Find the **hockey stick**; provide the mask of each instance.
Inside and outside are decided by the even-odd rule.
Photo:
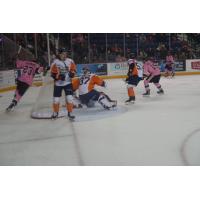
[[[21,45],[20,45],[17,52],[17,55],[19,55],[21,51],[22,47]]]

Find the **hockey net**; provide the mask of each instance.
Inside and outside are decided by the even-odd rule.
[[[41,87],[37,98],[36,99],[35,103],[31,111],[31,117],[35,119],[50,119],[52,115],[53,111],[52,107],[53,99],[53,86],[54,88],[53,80],[50,75],[50,73],[49,71],[43,79],[43,83]],[[62,95],[62,97],[60,99],[60,109],[58,118],[59,117],[63,117],[67,115],[67,112],[65,106],[64,107],[65,103],[64,95]]]

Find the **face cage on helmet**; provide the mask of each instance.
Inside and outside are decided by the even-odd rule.
[[[89,76],[91,72],[88,70],[82,70],[83,76],[88,77]]]

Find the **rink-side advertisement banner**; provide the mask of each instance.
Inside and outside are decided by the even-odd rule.
[[[0,88],[4,88],[12,86],[15,86],[15,79],[17,76],[16,70],[8,70],[6,71],[0,71]],[[42,75],[42,73],[38,74],[36,74],[34,78],[34,83],[39,82],[41,82],[43,80]]]
[[[175,67],[175,71],[185,71],[186,70],[185,65],[185,61],[175,61],[174,63]],[[162,60],[161,59],[158,63],[160,67],[161,72],[164,72],[165,70],[166,62]]]
[[[0,71],[0,88],[7,87],[15,85],[15,75],[14,70],[9,70],[7,71]]]
[[[175,66],[175,71],[186,71],[185,62],[186,61],[176,61],[174,62]]]
[[[196,71],[200,71],[200,59],[189,59],[191,60],[186,60],[186,71],[191,71],[192,72]]]
[[[128,70],[128,66],[127,62],[123,62],[119,63],[108,63],[107,66],[108,75],[126,75]]]
[[[103,63],[98,64],[94,63],[96,64],[77,64],[77,74],[79,77],[82,73],[82,70],[84,67],[88,67],[91,73],[94,73],[100,76],[103,75],[107,75],[107,64]]]

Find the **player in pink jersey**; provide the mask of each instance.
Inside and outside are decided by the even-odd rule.
[[[34,58],[32,61],[17,59],[16,62],[17,73],[16,82],[16,88],[15,92],[14,97],[11,103],[6,110],[8,112],[12,110],[17,104],[21,98],[32,84],[35,74],[41,73],[43,71],[43,67],[36,63]]]
[[[142,95],[145,96],[149,96],[150,94],[150,90],[149,83],[155,83],[153,84],[157,87],[158,91],[157,93],[159,94],[163,94],[164,92],[159,82],[160,81],[161,73],[159,67],[157,66],[156,65],[153,59],[151,58],[152,59],[148,59],[144,64],[143,68],[144,84],[146,92]]]
[[[167,57],[166,55],[166,60],[165,73],[165,77],[171,76],[172,78],[175,74],[174,71],[174,65],[173,67],[174,63],[174,59],[170,51],[169,50]]]

